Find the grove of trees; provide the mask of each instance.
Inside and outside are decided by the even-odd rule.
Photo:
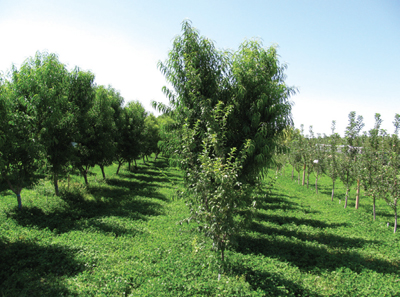
[[[22,210],[21,190],[34,182],[42,174],[51,174],[55,192],[59,196],[58,178],[72,169],[79,170],[87,185],[89,169],[96,165],[100,166],[105,179],[104,167],[116,161],[121,165],[126,162],[130,163],[137,158],[157,152],[158,135],[157,119],[146,111],[140,102],[130,102],[124,107],[124,100],[118,92],[110,86],[99,86],[94,83],[95,74],[76,68],[70,71],[59,60],[55,54],[37,52],[35,56],[27,59],[18,70],[14,65],[7,74],[0,77],[0,175],[17,197],[18,208]],[[148,138],[145,133],[153,135]]]

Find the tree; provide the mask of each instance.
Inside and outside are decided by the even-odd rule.
[[[360,132],[364,126],[363,121],[363,117],[361,116],[356,117],[356,112],[353,111],[349,113],[349,124],[346,128],[345,135],[346,144],[342,150],[339,165],[339,176],[342,181],[346,186],[346,190],[345,203],[344,208],[347,208],[348,196],[350,191],[350,187],[354,184],[359,175],[359,171],[357,165],[357,156],[359,152],[357,145],[357,138]]]
[[[116,159],[119,164],[117,171],[118,175],[121,166],[124,162],[128,162],[129,166],[132,161],[137,159],[141,155],[142,134],[144,123],[147,113],[142,105],[139,101],[131,101],[125,106],[121,115],[117,122],[117,130],[118,128],[117,137],[117,142]]]
[[[98,86],[96,89],[96,95],[94,108],[97,115],[97,118],[94,129],[98,145],[95,152],[95,163],[101,168],[103,179],[107,178],[103,167],[111,165],[115,158],[117,147],[117,140],[116,135],[118,135],[117,124],[118,120],[121,116],[123,109],[122,105],[124,101],[123,97],[114,89],[109,85],[107,89],[103,86]]]
[[[239,211],[246,210],[250,212],[254,205],[254,200],[247,195],[247,185],[256,183],[271,162],[279,138],[287,127],[292,125],[290,96],[295,90],[284,83],[286,65],[280,65],[275,46],[265,49],[259,41],[253,40],[245,41],[236,52],[218,51],[210,40],[199,35],[198,31],[192,27],[190,21],[184,21],[182,27],[182,35],[175,38],[167,62],[158,64],[160,69],[174,89],[163,89],[169,100],[172,111],[170,113],[180,126],[181,137],[177,141],[175,148],[179,153],[175,154],[176,161],[186,172],[186,182],[191,194],[188,198],[191,209],[191,218],[201,221],[206,234],[212,238],[216,247],[220,250],[223,260],[225,247],[240,229],[234,227]]]
[[[95,164],[94,155],[101,144],[100,145],[96,139],[99,135],[98,131],[95,131],[93,123],[95,122],[99,115],[93,112],[93,108],[95,96],[94,81],[94,77],[93,73],[81,71],[79,68],[75,68],[70,74],[70,80],[68,86],[68,95],[69,101],[74,103],[75,107],[74,120],[75,125],[73,133],[74,137],[74,142],[79,145],[73,145],[75,148],[75,158],[71,159],[73,164],[81,173],[84,178],[86,186],[88,184],[87,175],[90,167],[94,167]]]
[[[58,175],[62,173],[73,157],[74,153],[74,149],[71,143],[74,142],[76,122],[75,114],[80,112],[78,106],[72,97],[68,95],[70,76],[64,64],[60,63],[57,56],[54,54],[43,53],[37,52],[35,56],[27,59],[22,65],[19,71],[14,73],[16,88],[18,97],[22,97],[32,106],[31,111],[36,124],[35,130],[38,131],[38,140],[43,146],[49,168],[53,175],[54,186],[56,195],[59,195],[58,184]]]
[[[0,177],[6,181],[10,188],[17,195],[18,209],[22,210],[21,192],[23,188],[32,183],[35,177],[35,173],[39,166],[39,161],[42,147],[37,140],[37,131],[35,128],[35,120],[32,114],[32,106],[24,97],[19,95],[15,81],[17,79],[16,68],[13,68],[12,78],[6,81],[0,77]]]
[[[145,119],[144,124],[144,128],[142,134],[142,142],[141,147],[143,156],[149,156],[153,153],[155,153],[156,154],[155,159],[157,158],[158,150],[158,143],[160,140],[159,130],[159,126],[157,120],[157,119],[153,114],[149,114]]]
[[[335,133],[336,123],[336,121],[332,121],[332,125],[331,127],[332,133],[329,138],[327,149],[328,153],[327,160],[327,171],[328,175],[332,180],[332,188],[331,201],[333,201],[335,187],[335,183],[339,175],[339,162],[337,149],[340,142],[340,135],[337,133]]]

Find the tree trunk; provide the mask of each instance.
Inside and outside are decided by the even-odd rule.
[[[135,164],[135,168],[137,169],[137,164],[136,159],[134,160]]]
[[[104,181],[106,178],[104,170],[104,165],[100,165],[101,170]]]
[[[16,194],[17,198],[18,206],[18,210],[22,210],[22,204],[21,197],[20,192],[21,194],[22,187],[18,188],[18,186],[15,190],[8,178],[6,178],[6,181],[12,191]]]
[[[397,229],[397,199],[396,197],[394,204],[395,217],[394,228],[394,233],[396,233]]]
[[[292,173],[291,178],[293,182],[294,176],[294,164],[292,168]]]
[[[156,153],[155,156],[154,162],[156,162],[156,161],[158,157],[158,154],[160,153]]]
[[[302,186],[306,185],[305,184],[305,178],[306,164],[304,163],[303,169],[303,173]]]
[[[122,164],[122,162],[118,162],[119,165],[118,166],[116,174],[118,175],[119,173],[120,168]]]
[[[360,180],[358,177],[357,181],[357,185],[356,198],[355,209],[358,209],[359,207],[359,201],[360,185]]]
[[[145,157],[143,154],[143,160],[144,164],[146,164]]]
[[[331,197],[331,201],[333,201],[334,194],[335,182],[334,180],[333,182],[332,193]]]
[[[82,170],[81,172],[84,178],[84,179],[86,186],[88,186],[87,171],[88,170]]]
[[[319,172],[317,170],[317,174],[315,182],[315,186],[316,194],[318,194],[318,176]]]
[[[298,186],[300,183],[300,170],[298,173]]]
[[[56,196],[59,196],[58,180],[58,173],[53,173],[53,179],[55,191]]]
[[[348,207],[347,206],[348,198],[349,188],[347,187],[345,199],[345,203],[344,208]]]
[[[373,195],[373,219],[375,222],[376,218],[376,210],[375,199],[375,195]]]
[[[128,170],[131,171],[131,161],[129,161],[128,164]]]

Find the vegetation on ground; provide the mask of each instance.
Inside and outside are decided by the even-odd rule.
[[[255,219],[245,232],[236,238],[237,245],[226,250],[226,258],[223,264],[218,254],[211,249],[211,240],[197,232],[197,223],[178,224],[190,214],[184,200],[179,196],[183,183],[183,172],[168,166],[165,158],[158,158],[157,162],[138,162],[138,168],[122,168],[120,174],[115,174],[117,164],[105,168],[107,179],[103,181],[100,169],[96,167],[89,176],[89,186],[85,187],[82,175],[72,174],[69,183],[67,176],[60,178],[60,196],[55,196],[51,180],[42,180],[24,191],[25,203],[22,211],[18,211],[14,196],[3,182],[0,188],[0,296],[219,296],[395,296],[400,294],[400,245],[398,237],[387,225],[393,215],[383,200],[377,200],[376,210],[378,214],[374,222],[371,216],[371,198],[361,193],[359,210],[354,210],[355,197],[349,196],[347,209],[343,209],[346,187],[337,180],[334,202],[331,201],[331,179],[325,176],[319,179],[319,194],[292,181],[289,167],[275,178],[273,169],[264,181]]]

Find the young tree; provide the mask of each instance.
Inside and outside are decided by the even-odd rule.
[[[337,149],[340,142],[340,135],[337,133],[335,133],[336,123],[335,121],[332,121],[332,125],[331,127],[332,133],[330,137],[329,138],[327,149],[328,154],[327,159],[327,171],[328,175],[332,180],[332,188],[331,201],[333,201],[335,187],[335,183],[339,175],[339,166],[338,161],[339,163]]]
[[[380,114],[376,113],[375,116],[375,123],[374,128],[369,131],[369,135],[365,139],[363,146],[363,152],[360,156],[361,174],[361,180],[367,195],[372,196],[373,208],[373,218],[375,222],[376,216],[376,199],[381,197],[381,180],[382,168],[384,165],[383,155],[382,152],[383,148],[382,137],[378,134],[380,134],[380,128],[382,121]]]
[[[189,21],[183,21],[182,35],[175,38],[168,60],[158,65],[173,89],[163,88],[173,109],[172,114],[175,120],[183,127],[176,148],[180,153],[176,154],[180,165],[186,172],[186,181],[190,191],[191,219],[200,219],[207,235],[213,239],[215,245],[220,251],[223,260],[225,247],[239,230],[236,220],[240,210],[251,210],[254,206],[254,201],[246,195],[246,184],[254,184],[270,163],[280,136],[288,126],[292,125],[290,95],[294,93],[294,89],[286,86],[284,72],[286,67],[279,64],[275,47],[265,49],[260,42],[253,40],[245,41],[235,53],[216,50],[211,41],[199,35],[198,31],[192,27]]]
[[[346,128],[345,135],[346,145],[342,151],[340,160],[339,165],[339,176],[342,181],[346,186],[346,190],[345,203],[344,208],[347,208],[348,196],[350,191],[350,187],[354,184],[358,176],[357,158],[359,151],[357,148],[357,138],[360,132],[364,126],[363,122],[363,118],[361,115],[356,118],[356,114],[354,111],[349,113],[349,124]]]

